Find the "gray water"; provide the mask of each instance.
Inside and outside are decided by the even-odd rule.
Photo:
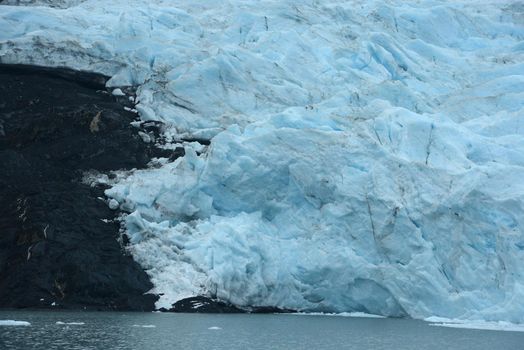
[[[503,350],[524,349],[524,333],[445,328],[432,326],[422,321],[399,319],[384,319],[291,315],[242,315],[139,313],[79,312],[20,311],[0,311],[0,320],[7,319],[29,321],[31,326],[8,327],[0,325],[0,349],[101,349],[148,349],[290,349],[412,349],[416,350],[437,349],[498,349]],[[56,324],[56,322],[83,322],[83,325]]]

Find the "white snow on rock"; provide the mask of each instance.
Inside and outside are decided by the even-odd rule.
[[[110,199],[108,203],[108,205],[110,209],[115,210],[119,208],[119,202],[114,199]]]
[[[112,91],[112,95],[117,96],[125,96],[125,94],[123,92],[120,88],[117,88]]]
[[[7,320],[0,320],[0,326],[29,326],[32,324],[29,322],[25,321]]]
[[[170,307],[174,301],[201,293],[243,306],[274,306],[312,312],[362,312],[387,316],[439,317],[524,323],[524,29],[524,5],[511,1],[300,1],[176,1],[87,1],[67,9],[3,7],[0,16],[0,62],[64,66],[112,75],[108,87],[138,85],[136,108],[141,119],[166,122],[166,138],[212,138],[211,144],[202,155],[188,143],[185,157],[125,176],[105,193],[129,211],[125,224],[135,259],[147,270],[155,286],[153,292],[163,293],[157,307]]]

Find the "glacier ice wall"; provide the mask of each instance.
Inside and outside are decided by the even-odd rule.
[[[524,7],[517,2],[445,1],[228,1],[218,4],[211,1],[148,2],[89,0],[66,9],[1,7],[0,61],[71,67],[111,74],[110,86],[138,85],[137,108],[142,119],[165,122],[167,139],[212,138],[208,148],[186,142],[186,155],[173,162],[158,160],[155,168],[123,174],[107,194],[129,213],[124,220],[133,256],[149,272],[157,293],[163,293],[158,306],[169,307],[173,301],[197,294],[213,296],[243,306],[262,305],[313,311],[361,311],[392,316],[426,317],[433,315],[450,318],[524,321]]]

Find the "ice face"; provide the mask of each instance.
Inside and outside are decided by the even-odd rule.
[[[123,176],[107,193],[114,205],[130,212],[124,221],[134,258],[147,270],[161,298],[158,307],[168,307],[177,300],[199,294],[214,296],[241,306],[275,306],[303,311],[354,312],[423,318],[433,315],[450,318],[524,322],[524,137],[524,7],[508,1],[491,4],[474,2],[396,1],[251,2],[148,2],[115,1],[110,4],[91,0],[65,10],[3,7],[0,22],[0,57],[3,62],[43,64],[91,70],[111,75],[110,87],[138,84],[137,109],[141,118],[167,123],[166,138],[213,138],[209,147],[186,143],[186,155],[173,162],[160,160],[157,167]]]
[[[198,157],[189,148],[185,158],[157,169],[137,172],[106,193],[119,201],[132,203],[135,211],[125,220],[135,255],[145,267],[155,269],[154,284],[174,293],[173,298],[207,292],[240,305],[273,305],[304,310],[331,311],[354,310],[392,316],[442,314],[458,317],[483,308],[488,297],[511,306],[512,317],[520,317],[522,305],[515,297],[519,292],[522,271],[522,201],[524,172],[521,167],[494,164],[475,165],[465,159],[462,171],[450,166],[444,153],[440,165],[426,166],[424,153],[417,163],[407,156],[394,154],[378,142],[368,122],[345,131],[276,127],[269,123],[241,131],[234,127],[217,135],[205,157]],[[395,119],[408,131],[386,139],[388,144],[399,144],[430,133],[432,121],[412,117]],[[444,149],[457,149],[461,141],[441,135],[455,134],[443,126],[433,127],[433,142]],[[493,318],[500,311],[493,308]],[[184,284],[195,286],[188,290]]]

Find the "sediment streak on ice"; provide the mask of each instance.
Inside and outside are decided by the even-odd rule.
[[[187,144],[185,157],[172,162],[160,161],[158,168],[133,172],[106,193],[131,213],[124,219],[134,257],[147,269],[161,298],[158,305],[166,307],[181,298],[203,293],[240,305],[261,305],[321,312],[360,312],[395,316],[464,318],[524,322],[524,109],[524,7],[517,2],[355,1],[277,1],[273,2],[231,1],[219,4],[211,1],[147,2],[89,0],[68,9],[1,7],[0,55],[2,62],[41,64],[91,70],[111,75],[110,86],[139,85],[137,109],[141,118],[167,123],[166,138],[213,138],[210,147],[202,155]]]

